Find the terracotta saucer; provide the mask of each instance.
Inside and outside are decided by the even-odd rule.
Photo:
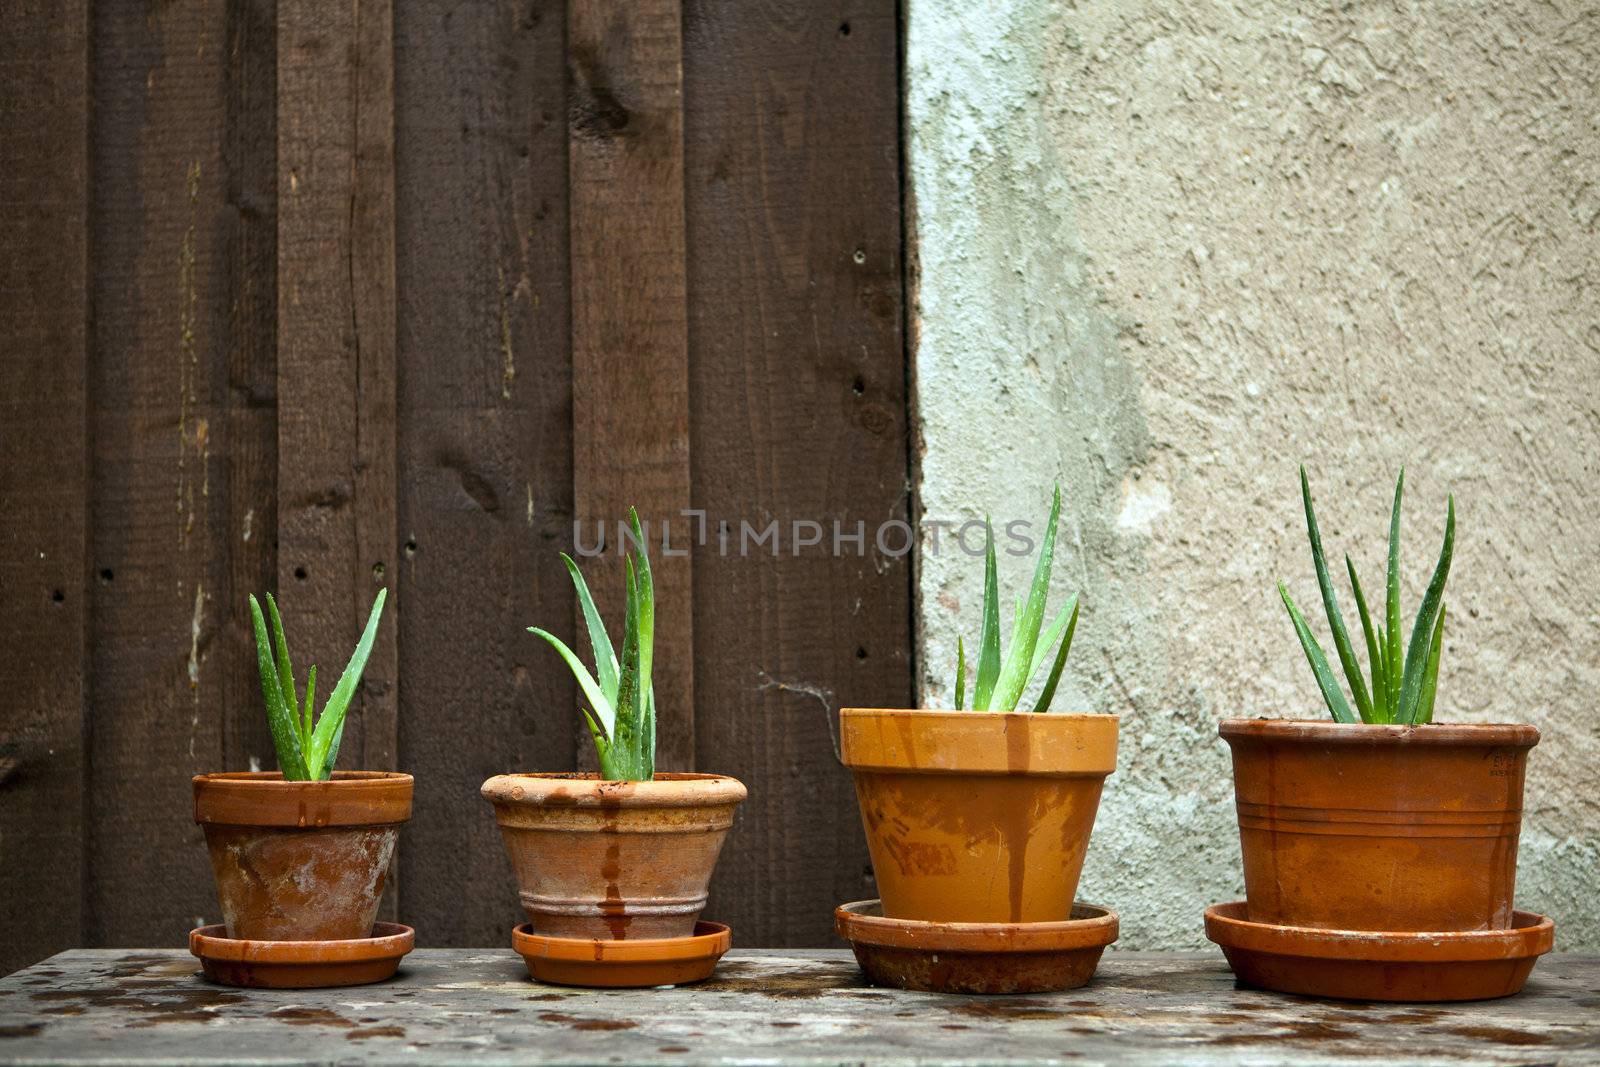
[[[1245,901],[1211,905],[1204,914],[1207,937],[1221,947],[1234,973],[1243,983],[1274,991],[1346,999],[1407,1002],[1464,1001],[1505,997],[1520,992],[1538,957],[1553,948],[1553,920],[1530,912],[1514,911],[1512,929],[1434,933],[1357,931],[1275,925],[1247,921]]]
[[[315,988],[363,985],[382,981],[394,975],[401,958],[414,948],[414,929],[402,924],[376,922],[369,938],[310,941],[228,939],[223,923],[196,928],[189,934],[189,950],[201,960],[205,977],[222,984],[258,988]]]
[[[880,900],[867,900],[842,905],[835,910],[836,932],[852,944],[858,962],[870,981],[878,985],[930,992],[1002,994],[1056,991],[1083,986],[1093,975],[1105,947],[1118,939],[1119,917],[1109,909],[1080,903],[1073,906],[1071,919],[1058,922],[1008,923],[943,923],[882,917]]]
[[[731,945],[730,927],[719,923],[698,921],[693,935],[678,938],[601,940],[553,937],[534,934],[527,922],[513,929],[513,947],[524,959],[532,978],[552,984],[592,987],[647,987],[684,984],[700,981],[711,975],[718,961]]]

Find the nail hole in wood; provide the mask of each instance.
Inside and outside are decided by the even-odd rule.
[[[864,661],[868,656],[868,651],[863,647],[857,647],[855,654],[858,661]]]
[[[856,248],[852,256],[853,262],[858,265],[863,265],[866,261],[866,254],[863,248]]]
[[[53,602],[59,604],[64,602],[64,591],[57,589],[52,592],[51,598]]]
[[[109,583],[114,580],[114,573],[112,569],[108,568],[105,568],[100,571],[100,577],[103,582]]]
[[[852,387],[855,395],[859,396],[864,394],[865,388],[864,376],[858,375],[854,379]]]
[[[851,29],[850,23],[847,21],[840,24],[839,31],[840,36],[848,37],[850,35]]]
[[[307,572],[304,566],[294,568],[294,576],[297,580],[304,581],[307,577]]]

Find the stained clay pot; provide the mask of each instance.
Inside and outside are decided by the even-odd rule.
[[[885,917],[892,919],[979,923],[1060,922],[1069,919],[1104,779],[1115,768],[1118,720],[1114,715],[1053,714],[867,709],[841,710],[841,760],[851,769]]]
[[[387,772],[335,771],[330,781],[284,781],[279,772],[247,772],[198,775],[193,779],[195,819],[204,829],[228,938],[255,941],[328,941],[370,937],[401,824],[410,818],[413,783],[411,775]]]
[[[508,774],[487,779],[480,793],[493,804],[533,935],[598,940],[682,938],[692,936],[706,901],[708,883],[736,809],[748,793],[736,779],[710,774],[660,773],[650,782],[608,781],[586,774]]]
[[[1249,921],[1276,925],[1366,931],[1417,932],[1500,930],[1510,928],[1526,755],[1539,739],[1538,729],[1527,725],[1434,724],[1415,726],[1260,720],[1227,720],[1219,727],[1232,752]]]

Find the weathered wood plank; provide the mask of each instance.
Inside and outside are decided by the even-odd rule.
[[[655,682],[658,710],[658,770],[694,770],[694,625],[692,558],[688,551],[690,494],[689,366],[686,315],[682,42],[679,0],[638,0],[624,5],[595,0],[568,0],[570,228],[575,511],[590,546],[598,523],[605,526],[606,554],[585,563],[589,584],[615,635],[621,632],[623,578],[617,525],[632,505],[648,525],[656,593]],[[662,548],[662,525],[670,529],[671,553]]]
[[[223,726],[241,689],[244,640],[233,605],[245,592],[232,587],[251,567],[241,562],[253,549],[243,542],[244,514],[271,491],[253,474],[234,484],[236,447],[245,469],[259,468],[263,420],[232,426],[229,412],[250,401],[237,395],[229,373],[239,335],[251,333],[257,320],[235,300],[260,238],[259,222],[232,193],[248,184],[239,176],[262,160],[230,156],[228,121],[242,103],[230,22],[244,7],[166,5],[151,9],[112,5],[96,9],[92,27],[91,222],[93,324],[90,359],[92,465],[90,507],[92,590],[89,648],[91,796],[108,799],[93,806],[85,883],[89,943],[176,943],[190,925],[218,912],[202,841],[193,821],[188,775],[224,765]]]
[[[277,119],[278,168],[278,587],[301,671],[315,662],[330,691],[358,639],[376,594],[396,561],[394,167],[392,8],[391,0],[364,0],[332,6],[310,0],[280,0],[278,10]],[[397,761],[396,605],[381,626],[345,731],[340,762],[346,768],[391,769]]]
[[[1318,1001],[1237,988],[1218,954],[1107,954],[1089,986],[1058,994],[1003,997],[961,997],[868,988],[846,951],[733,951],[708,982],[682,988],[600,992],[534,984],[510,950],[418,950],[390,983],[358,989],[250,992],[215,986],[193,976],[196,962],[179,952],[70,952],[0,982],[0,1056],[11,1062],[233,1064],[313,1062],[446,1064],[766,1064],[772,1067],[877,1064],[1234,1064],[1592,1064],[1600,1062],[1600,957],[1553,956],[1541,962],[1523,994],[1506,1000],[1460,1005],[1400,1005]]]
[[[556,552],[570,542],[572,516],[571,397],[567,281],[564,0],[500,0],[469,5],[401,4],[396,13],[398,279],[401,293],[398,342],[401,561],[396,580],[408,612],[399,634],[401,750],[404,768],[416,776],[414,816],[404,833],[401,914],[428,944],[503,944],[522,914],[497,828],[477,788],[491,774],[514,770],[569,770],[574,761],[575,686],[553,653],[524,629],[534,623],[565,631],[573,615],[572,587]]]
[[[88,136],[88,16],[85,2],[7,5],[7,31],[0,35],[0,78],[7,100],[0,110],[0,249],[0,472],[0,695],[0,897],[0,975],[82,942],[85,632],[87,613],[87,409],[86,376]]]
[[[747,944],[832,945],[832,907],[875,895],[850,780],[833,755],[838,706],[909,706],[913,696],[905,358],[903,349],[896,6],[891,0],[855,0],[816,5],[685,0],[692,376],[694,496],[714,527],[696,554],[698,748],[700,768],[738,775],[752,790],[718,869],[708,915],[730,923]],[[777,542],[745,540],[746,521],[755,537],[775,521]]]

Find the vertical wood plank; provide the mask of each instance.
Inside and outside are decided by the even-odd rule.
[[[510,770],[570,770],[574,759],[575,685],[552,651],[524,630],[530,624],[565,629],[574,612],[570,581],[556,553],[568,544],[572,524],[571,386],[567,281],[565,0],[498,0],[467,5],[401,4],[396,12],[396,173],[399,309],[398,346],[401,561],[397,581],[408,610],[399,631],[401,752],[416,780],[416,802],[401,858],[402,912],[429,944],[500,945],[521,911],[492,811],[477,793],[484,778]]]
[[[270,566],[272,530],[255,525],[272,499],[270,396],[257,395],[254,358],[272,337],[259,295],[269,233],[261,215],[261,171],[272,159],[249,134],[266,108],[260,55],[243,51],[271,13],[266,3],[237,0],[225,6],[106,7],[97,11],[92,27],[91,214],[91,442],[90,795],[114,799],[94,805],[86,861],[87,940],[96,944],[179,944],[189,926],[219,914],[201,836],[193,824],[188,775],[228,766],[226,758],[262,754],[249,719],[262,713],[249,677],[254,656],[238,605]]]
[[[687,770],[695,767],[693,589],[690,520],[682,514],[690,507],[689,377],[684,217],[682,33],[679,0],[639,0],[623,5],[598,0],[568,0],[570,229],[575,510],[590,545],[598,523],[608,528],[605,556],[588,562],[589,584],[614,632],[620,634],[623,580],[616,525],[632,505],[649,524],[657,600],[655,682],[658,710],[658,769]],[[670,557],[662,542],[663,525],[669,532]]]
[[[327,694],[354,648],[378,589],[388,584],[395,561],[394,161],[392,7],[389,0],[362,0],[333,6],[309,0],[280,0],[278,7],[277,121],[278,501],[278,587],[301,669],[316,662]],[[343,769],[390,769],[395,766],[397,733],[396,606],[384,619],[363,676],[359,705],[352,705],[339,758]]]
[[[83,0],[69,3],[10,5],[7,32],[0,34],[0,78],[8,103],[0,109],[0,157],[7,159],[0,187],[0,366],[0,579],[0,787],[0,975],[27,965],[82,941],[84,639],[87,614],[86,267],[88,108],[88,15]]]
[[[690,315],[695,499],[713,519],[730,524],[729,555],[715,541],[696,550],[697,753],[701,769],[736,774],[751,791],[718,869],[708,916],[733,924],[746,944],[831,945],[834,905],[874,895],[851,782],[833,754],[838,706],[912,706],[910,533],[886,526],[885,552],[874,535],[881,524],[909,519],[898,130],[897,17],[895,0],[842,0],[802,5],[742,0],[684,0]],[[740,522],[761,528],[778,519],[783,540],[778,556],[760,546],[740,556]],[[795,520],[820,523],[823,544],[793,551],[791,535]],[[864,523],[865,544],[834,540],[834,522],[847,539]]]

